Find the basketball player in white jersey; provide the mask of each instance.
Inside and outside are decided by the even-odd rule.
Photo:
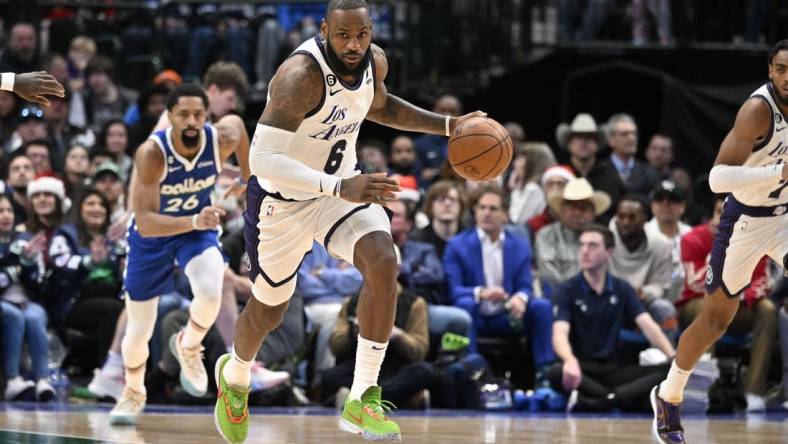
[[[248,428],[247,400],[250,381],[250,366],[266,335],[280,323],[296,284],[297,270],[315,238],[334,256],[354,264],[365,277],[358,308],[359,328],[354,381],[339,423],[342,429],[375,440],[400,440],[400,427],[386,416],[388,406],[377,383],[378,374],[391,334],[395,315],[397,262],[388,218],[382,206],[395,198],[400,186],[382,174],[363,174],[358,170],[355,147],[359,128],[365,119],[406,131],[448,135],[462,119],[485,115],[479,111],[456,119],[423,110],[387,92],[385,84],[388,66],[384,51],[371,43],[372,23],[365,0],[330,0],[319,35],[303,43],[279,68],[269,87],[269,99],[258,123],[250,151],[250,165],[253,176],[248,183],[245,235],[254,293],[237,321],[232,354],[224,355],[217,363],[215,374],[219,391],[215,412],[216,427],[228,442],[244,442]]]
[[[60,97],[65,97],[64,87],[50,74],[43,71],[24,73],[17,74],[8,72],[0,74],[0,90],[13,92],[25,100],[45,106],[49,106],[49,101],[45,96],[50,95]]]
[[[714,241],[706,279],[706,294],[701,313],[681,336],[676,356],[666,380],[652,390],[651,400],[654,411],[653,433],[658,442],[676,444],[686,442],[680,421],[679,408],[687,380],[700,356],[721,337],[734,317],[739,306],[741,293],[749,286],[754,268],[763,256],[767,255],[786,266],[788,250],[788,165],[788,93],[788,40],[782,40],[773,46],[768,53],[768,72],[770,81],[755,91],[739,110],[733,127],[723,141],[709,177],[710,188],[716,193],[730,193],[725,202],[717,235]]]

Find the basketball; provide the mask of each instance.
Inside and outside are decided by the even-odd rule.
[[[450,137],[448,147],[448,161],[456,173],[467,180],[480,181],[487,181],[497,178],[510,164],[513,152],[512,141],[506,129],[496,121],[487,117],[473,117],[466,120],[456,127]]]

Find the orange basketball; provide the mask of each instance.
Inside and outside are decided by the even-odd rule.
[[[449,162],[455,172],[467,180],[480,181],[487,181],[497,178],[509,165],[512,159],[513,149],[511,138],[505,128],[495,120],[485,117],[474,117],[466,120],[456,127],[450,137],[448,147],[448,156]]]

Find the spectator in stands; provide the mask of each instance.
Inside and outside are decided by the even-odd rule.
[[[559,165],[548,168],[543,174],[540,179],[541,188],[547,202],[554,196],[562,196],[565,187],[568,181],[575,178],[571,168],[564,165]],[[537,233],[544,227],[559,219],[559,214],[553,212],[550,205],[546,205],[544,211],[540,214],[528,220],[527,226],[533,242]]]
[[[45,140],[49,139],[49,132],[44,117],[44,112],[36,105],[29,104],[21,108],[17,118],[18,124],[16,130],[7,143],[6,148],[6,152],[14,151],[26,143],[35,140]]]
[[[82,191],[86,185],[87,173],[89,166],[89,152],[87,148],[79,144],[75,144],[70,147],[65,156],[63,175],[64,183],[67,197],[73,202],[78,201]]]
[[[615,218],[608,224],[615,237],[615,247],[610,260],[610,272],[614,275],[619,276],[634,288],[636,293],[648,312],[671,340],[675,340],[678,332],[677,317],[675,307],[666,297],[671,280],[672,260],[672,244],[663,236],[650,234],[645,230],[648,208],[645,197],[629,193],[619,201]]]
[[[82,84],[77,83],[75,87],[70,79],[70,72],[67,60],[60,54],[54,53],[47,55],[44,61],[43,70],[51,74],[59,82],[64,86],[65,91],[69,92],[68,96],[70,97],[68,104],[67,121],[67,125],[77,128],[84,129],[87,123],[86,119],[85,110],[84,99],[81,93]]]
[[[87,119],[89,127],[97,134],[105,123],[113,119],[122,119],[127,108],[136,101],[136,93],[120,86],[116,83],[115,66],[109,58],[97,54],[88,64],[85,71],[87,86],[84,93]]]
[[[536,386],[545,385],[546,369],[554,360],[551,342],[552,306],[548,300],[534,297],[531,272],[532,260],[530,241],[503,230],[507,217],[508,206],[505,191],[497,185],[486,184],[477,189],[470,200],[477,227],[462,231],[449,241],[444,256],[444,271],[447,277],[450,296],[456,306],[463,308],[471,314],[474,322],[471,335],[471,349],[476,350],[476,336],[515,337],[528,335],[532,346],[536,372]]]
[[[55,325],[62,325],[79,331],[95,339],[95,348],[92,356],[98,363],[103,362],[112,342],[117,320],[123,308],[121,297],[122,281],[122,262],[125,257],[125,244],[109,241],[105,236],[109,225],[110,203],[98,191],[86,189],[77,207],[75,224],[65,224],[57,228],[49,245],[47,266],[49,273],[46,297],[56,305],[53,318]],[[63,199],[63,186],[61,181],[55,188],[55,178],[41,178],[32,184],[47,180],[58,199]]]
[[[580,270],[577,255],[580,234],[585,226],[593,222],[596,216],[603,214],[610,205],[610,198],[603,192],[594,190],[585,178],[572,178],[566,184],[561,195],[553,194],[550,199],[550,206],[558,216],[559,220],[541,229],[535,237],[534,248],[538,274],[543,284],[547,284],[553,289],[557,289],[559,285],[577,274]]]
[[[162,114],[166,109],[166,98],[171,88],[159,83],[143,91],[138,98],[137,105],[140,114],[137,122],[132,125],[129,129],[129,141],[126,154],[133,157],[136,148],[148,138]]]
[[[579,113],[570,124],[564,123],[559,124],[556,129],[556,138],[560,147],[568,151],[570,156],[569,165],[576,177],[584,177],[589,181],[595,190],[602,191],[608,194],[611,199],[611,208],[601,217],[601,221],[606,222],[613,216],[615,204],[626,192],[624,185],[615,175],[611,175],[603,166],[602,162],[598,161],[597,156],[602,139],[602,134],[592,116],[586,113]]]
[[[528,220],[542,213],[546,207],[545,196],[538,182],[544,170],[533,173],[536,168],[535,158],[529,157],[524,145],[518,145],[512,164],[512,168],[505,184],[510,196],[510,202],[509,219],[511,223],[524,226]]]
[[[359,154],[359,161],[366,173],[383,172],[389,173],[389,168],[385,153],[385,147],[383,143],[378,141],[370,141],[360,145]]]
[[[10,29],[6,48],[0,59],[0,72],[5,72],[22,73],[36,71],[40,70],[41,65],[37,59],[37,48],[38,50],[36,30],[32,23],[25,22],[20,22],[13,25]]]
[[[118,167],[113,162],[105,162],[97,168],[92,178],[92,184],[96,191],[100,193],[108,202],[110,206],[109,218],[111,223],[122,217],[125,212],[125,191]]]
[[[27,142],[21,147],[21,151],[32,161],[34,170],[36,175],[47,174],[52,174],[53,170],[53,167],[51,159],[51,145],[46,139],[38,139]]]
[[[105,147],[101,146],[94,146],[90,151],[90,161],[88,169],[88,176],[91,177],[93,176],[99,167],[106,163],[114,163],[111,154],[107,151]]]
[[[673,141],[668,135],[657,133],[652,136],[647,147],[645,155],[649,165],[657,172],[660,180],[670,180],[672,171],[671,165],[674,159],[673,146]]]
[[[64,97],[53,96],[50,100],[50,106],[43,108],[44,114],[50,133],[50,139],[52,142],[52,157],[55,165],[58,171],[62,170],[63,160],[66,152],[70,146],[79,141],[83,143],[91,143],[95,140],[95,136],[88,130],[74,126],[69,123],[71,96],[70,92],[67,88]]]
[[[30,158],[21,151],[17,151],[11,155],[8,165],[8,175],[6,181],[8,185],[12,188],[11,201],[15,216],[14,219],[17,225],[26,223],[27,219],[27,210],[29,203],[27,192],[28,185],[33,180],[35,176],[33,164]]]
[[[693,228],[680,221],[686,208],[685,194],[674,182],[667,180],[662,180],[651,193],[651,210],[653,217],[645,226],[645,230],[652,236],[662,235],[672,243],[672,260],[671,283],[666,296],[668,300],[675,301],[682,290],[684,283],[684,275],[681,258],[680,246],[682,237]]]
[[[503,125],[510,137],[512,142],[513,146],[517,147],[518,146],[526,141],[526,133],[522,125],[514,121],[510,121],[503,124]]]
[[[751,285],[741,293],[741,300],[739,308],[733,320],[727,329],[727,333],[737,335],[752,333],[752,345],[750,349],[750,364],[744,379],[748,411],[762,411],[766,408],[764,397],[767,391],[767,381],[776,332],[776,306],[767,296],[772,289],[767,274],[768,257],[764,257],[753,271]],[[705,285],[713,239],[720,227],[725,195],[715,195],[713,217],[709,222],[695,227],[681,239],[681,258],[686,276],[686,281],[681,297],[676,303],[679,310],[679,323],[682,328],[686,328],[700,312],[704,301]],[[733,222],[727,220],[724,229],[732,229]]]
[[[432,185],[429,189],[422,205],[422,210],[429,220],[429,224],[422,228],[411,232],[409,236],[412,240],[429,243],[434,246],[439,257],[443,258],[446,245],[449,240],[463,228],[461,224],[461,217],[464,213],[465,207],[465,199],[462,188],[455,182],[441,180]]]
[[[133,162],[132,158],[127,153],[129,146],[129,133],[128,128],[121,119],[110,119],[105,123],[100,132],[97,144],[106,148],[107,152],[112,156],[112,161],[118,168],[122,182],[127,182]]]
[[[0,147],[6,146],[14,133],[17,126],[18,104],[16,96],[14,93],[7,91],[0,91]]]
[[[85,86],[85,72],[89,63],[94,57],[97,51],[97,47],[95,42],[91,37],[79,35],[73,38],[70,43],[67,56],[68,72],[68,85],[72,91],[78,93],[82,91]],[[65,85],[67,83],[61,82]]]
[[[444,135],[425,134],[419,136],[414,139],[414,145],[415,145],[421,170],[419,173],[419,181],[420,187],[426,189],[439,175],[441,166],[447,158],[448,154],[448,140]],[[456,96],[448,95],[442,95],[434,102],[433,109],[434,112],[441,115],[458,116],[462,114],[462,105],[460,101]]]
[[[423,298],[409,291],[398,288],[397,309],[393,328],[389,340],[389,350],[382,364],[378,381],[388,400],[401,407],[415,406],[423,407],[424,393],[435,375],[434,367],[425,361],[429,348],[428,320],[427,305]],[[331,351],[336,357],[337,365],[322,372],[321,399],[329,399],[335,395],[337,405],[342,405],[349,390],[339,390],[349,388],[352,384],[355,361],[355,350],[359,331],[356,311],[360,295],[357,294],[343,301],[341,310],[331,333],[330,343]]]
[[[33,236],[15,231],[14,214],[9,196],[0,193],[0,304],[2,311],[2,345],[5,377],[6,379],[5,400],[12,400],[23,397],[27,391],[34,389],[38,400],[46,401],[54,397],[54,390],[49,383],[47,317],[43,307],[32,300],[32,296],[38,291],[40,284],[39,264],[46,239],[41,235]],[[34,376],[34,381],[24,380],[20,372],[22,353],[25,338],[32,365],[31,372]]]
[[[209,104],[208,114],[211,121],[215,122],[231,112],[237,109],[239,101],[244,97],[248,89],[248,80],[242,69],[237,64],[229,62],[217,62],[210,66],[203,77],[203,88],[208,96]]]
[[[316,372],[335,366],[335,362],[329,346],[329,339],[342,305],[342,299],[348,296],[356,294],[361,290],[362,278],[360,272],[355,267],[348,263],[332,257],[321,244],[315,241],[311,253],[305,257],[299,270],[296,285],[296,291],[304,297],[304,309],[309,319],[318,329],[315,354],[314,368]]]
[[[549,379],[555,389],[570,393],[567,411],[605,411],[616,407],[626,410],[644,410],[648,408],[648,392],[668,373],[668,364],[649,366],[631,365],[621,362],[617,354],[620,331],[627,323],[636,324],[644,333],[651,344],[670,358],[676,354],[673,346],[641,304],[632,287],[608,270],[608,262],[613,254],[614,236],[605,226],[591,224],[583,229],[580,236],[578,255],[581,272],[563,283],[558,289],[552,339],[554,350],[561,361],[550,368]]]
[[[644,195],[648,195],[655,187],[659,179],[659,174],[649,165],[635,158],[638,148],[638,129],[633,117],[624,113],[612,115],[606,124],[607,142],[611,150],[610,158],[601,163],[606,171],[611,177],[619,179],[628,192],[632,192]]]
[[[394,138],[390,145],[388,165],[392,174],[396,174],[401,178],[406,178],[411,177],[413,182],[416,183],[416,174],[418,169],[416,153],[412,138],[406,135],[401,135]]]
[[[400,254],[400,264],[398,280],[402,287],[424,298],[428,305],[428,317],[430,336],[434,341],[440,341],[441,335],[447,331],[467,337],[470,331],[471,323],[471,316],[463,309],[453,306],[446,293],[442,261],[432,244],[407,238],[414,225],[415,207],[411,201],[397,200],[389,203],[388,208],[392,211],[391,228],[391,233]]]

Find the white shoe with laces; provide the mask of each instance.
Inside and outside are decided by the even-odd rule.
[[[104,398],[109,397],[116,401],[121,397],[125,384],[125,378],[122,372],[116,375],[114,375],[109,372],[99,369],[95,369],[94,376],[87,388],[92,393],[98,398]]]
[[[129,388],[125,387],[120,398],[110,413],[110,425],[135,425],[138,417],[144,409],[146,401],[146,395]]]
[[[185,348],[181,346],[181,342],[183,335],[183,330],[170,336],[169,346],[171,351],[177,360],[180,366],[180,383],[184,390],[192,396],[197,397],[202,397],[206,394],[208,382],[207,372],[203,362],[203,357],[202,352],[205,348],[201,345],[191,348]]]
[[[280,371],[273,371],[266,368],[259,362],[255,362],[252,366],[251,373],[251,391],[261,391],[276,387],[289,381],[290,376],[288,372]]]

